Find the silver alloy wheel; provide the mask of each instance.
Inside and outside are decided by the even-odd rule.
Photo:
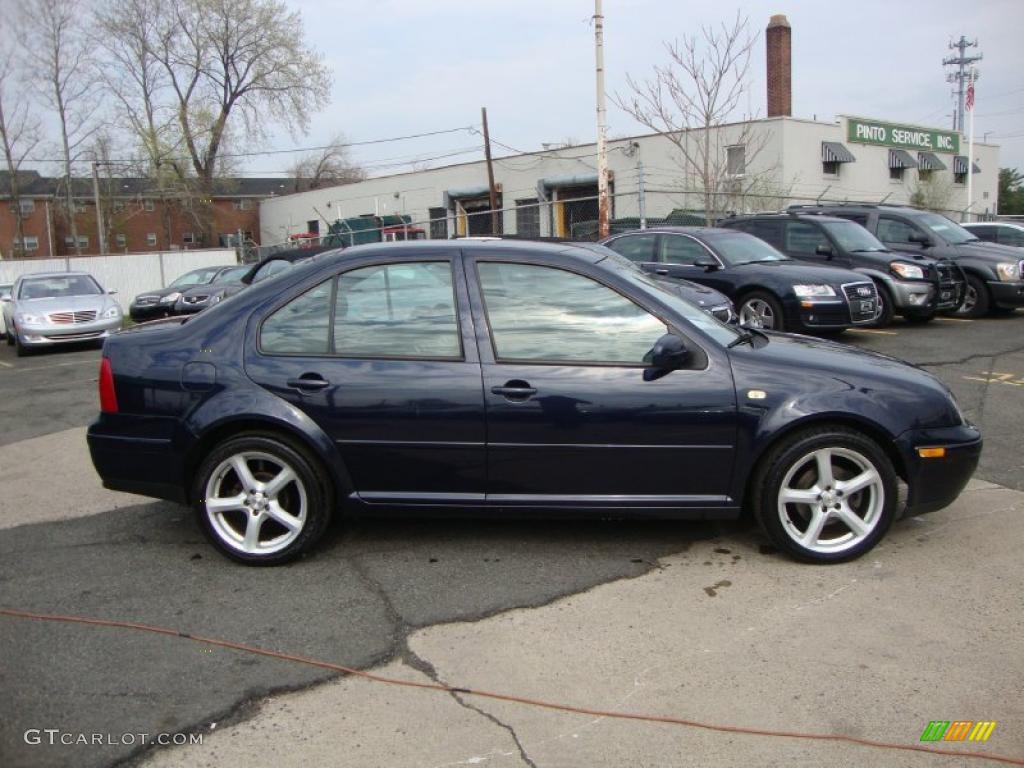
[[[965,288],[965,292],[963,301],[960,307],[956,310],[956,314],[967,314],[972,313],[977,302],[977,290],[968,282]]]
[[[744,302],[739,311],[740,325],[769,330],[775,329],[775,314],[772,308],[765,300],[754,298]]]
[[[295,541],[306,525],[308,506],[306,490],[297,472],[281,458],[264,452],[248,451],[233,455],[221,462],[211,474],[207,482],[203,504],[212,529],[221,541],[231,549],[247,555],[267,555],[279,552]]]
[[[790,538],[801,547],[814,553],[833,554],[845,552],[855,547],[872,534],[881,520],[885,502],[884,488],[881,476],[874,464],[861,453],[847,448],[821,448],[807,454],[793,464],[784,477],[780,487],[777,506],[783,529]]]

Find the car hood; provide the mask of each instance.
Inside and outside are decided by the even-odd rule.
[[[810,265],[794,260],[776,261],[757,262],[739,265],[730,269],[752,273],[769,271],[774,274],[790,279],[794,282],[806,282],[825,283],[835,286],[855,282],[864,282],[870,279],[858,273],[842,267]]]
[[[229,282],[211,283],[194,286],[182,291],[182,296],[188,297],[197,296],[207,296],[229,291],[236,291],[245,285],[241,283],[233,281]]]
[[[91,295],[87,296],[57,297],[34,299],[19,299],[15,305],[15,311],[20,312],[44,314],[67,311],[86,311],[93,310],[100,312],[115,303],[106,295]]]
[[[769,342],[753,346],[747,344],[739,345],[730,350],[737,390],[742,402],[748,389],[760,389],[783,399],[791,397],[798,391],[828,398],[834,397],[837,392],[872,399],[881,407],[894,412],[913,413],[916,420],[912,427],[952,426],[961,422],[949,390],[938,378],[921,368],[889,356],[840,343],[803,335],[768,332]]]
[[[990,259],[994,262],[1015,262],[1024,259],[1024,250],[1019,247],[983,241],[978,241],[955,246],[959,254],[966,256],[980,257]]]
[[[681,278],[673,278],[657,277],[656,281],[688,302],[707,308],[725,305],[731,305],[731,300],[719,291]]]

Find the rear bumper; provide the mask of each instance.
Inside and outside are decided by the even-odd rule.
[[[159,498],[183,503],[187,502],[187,492],[183,485],[184,474],[180,454],[172,449],[172,440],[168,438],[142,437],[122,434],[115,423],[110,423],[109,417],[102,416],[88,428],[87,441],[92,462],[105,488]]]
[[[904,459],[909,489],[905,517],[939,510],[951,504],[959,495],[975,471],[981,455],[983,441],[979,430],[972,425],[966,424],[956,427],[927,430],[913,430],[903,433],[895,442]],[[918,448],[945,448],[945,456],[940,458],[922,458],[918,453]]]
[[[993,299],[998,306],[1006,308],[1024,307],[1024,281],[1009,282],[995,281],[988,281],[987,283]]]

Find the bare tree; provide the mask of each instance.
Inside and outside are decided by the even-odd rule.
[[[674,145],[685,188],[694,190],[702,196],[706,221],[711,224],[738,198],[757,185],[759,177],[769,174],[775,169],[753,170],[769,139],[767,131],[755,132],[750,122],[729,122],[738,119],[743,98],[747,92],[750,59],[756,36],[750,32],[747,19],[737,12],[734,22],[717,27],[703,26],[700,35],[691,35],[664,45],[670,59],[667,65],[655,66],[652,78],[639,81],[627,75],[629,93],[625,96],[615,94],[614,102],[641,124],[662,135]]]
[[[294,180],[294,190],[298,192],[361,181],[367,177],[366,171],[351,161],[343,135],[338,134],[325,146],[316,152],[301,157],[289,170],[289,174]]]
[[[8,191],[16,222],[15,241],[11,250],[16,257],[24,254],[24,226],[20,190],[20,174],[22,165],[28,156],[41,140],[41,126],[38,118],[33,111],[33,104],[24,89],[18,87],[19,72],[13,50],[6,40],[0,40],[0,146],[3,152],[8,179]]]
[[[74,191],[72,185],[72,166],[83,143],[87,141],[98,126],[94,119],[99,105],[99,95],[91,62],[91,47],[85,32],[85,20],[79,0],[28,0],[19,7],[23,49],[41,93],[55,113],[60,132],[60,149],[64,168],[63,191],[66,197],[64,213],[77,253],[81,253],[75,217]]]

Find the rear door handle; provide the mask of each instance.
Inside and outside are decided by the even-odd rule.
[[[286,382],[287,386],[302,391],[314,391],[321,390],[329,386],[329,382],[315,373],[306,373],[297,378],[288,379]]]
[[[669,274],[669,270],[668,269],[660,268],[661,269],[656,269],[654,270],[655,274],[659,275],[663,275],[667,276]]]
[[[494,394],[503,396],[509,399],[526,399],[536,394],[538,390],[530,386],[527,382],[519,380],[513,380],[508,382],[503,386],[493,386],[490,391]]]

